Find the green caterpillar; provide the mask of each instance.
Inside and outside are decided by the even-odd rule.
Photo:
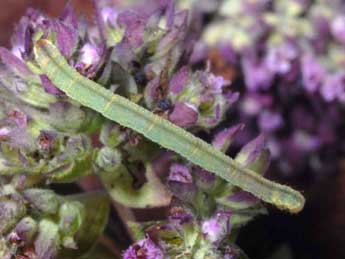
[[[100,113],[105,117],[111,120],[140,133],[152,141],[162,146],[179,154],[195,164],[217,175],[232,184],[239,187],[244,190],[249,192],[266,202],[273,204],[280,208],[288,210],[293,213],[297,213],[303,208],[305,201],[304,197],[298,192],[287,186],[281,185],[268,180],[252,171],[245,168],[240,164],[195,136],[165,119],[152,113],[140,106],[119,95],[114,94],[100,85],[80,75],[76,70],[69,66],[67,62],[56,47],[49,40],[41,39],[36,42],[34,48],[35,57],[43,73],[45,73],[52,82],[68,96],[79,103]]]

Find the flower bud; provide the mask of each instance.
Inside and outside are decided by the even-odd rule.
[[[204,221],[202,224],[202,231],[206,238],[208,240],[212,243],[217,244],[221,242],[224,238],[230,234],[231,226],[230,224],[231,212],[223,211],[218,211],[213,217],[208,220]]]
[[[264,136],[260,134],[257,138],[251,141],[244,146],[236,156],[235,160],[243,165],[259,174],[264,174],[266,171],[270,163],[270,153],[266,146],[266,142]]]
[[[222,152],[226,152],[226,151],[234,140],[236,134],[244,128],[244,124],[239,124],[232,127],[228,128],[227,128],[219,132],[215,135],[213,139],[212,144],[215,148],[222,151]]]
[[[240,190],[233,192],[233,190],[226,190],[222,197],[217,198],[217,202],[233,210],[238,210],[247,209],[256,205],[259,204],[260,200],[252,194],[245,191]]]
[[[23,201],[15,199],[7,199],[3,197],[0,202],[0,234],[3,235],[16,225],[17,221],[21,219],[26,213],[26,208]]]
[[[14,230],[14,232],[20,239],[26,243],[32,242],[33,238],[37,232],[38,227],[36,222],[33,218],[26,216],[28,217],[25,217],[19,221]]]
[[[194,126],[198,120],[198,112],[196,108],[194,106],[187,103],[177,102],[174,107],[173,111],[172,112],[169,116],[169,120],[175,124],[181,127],[187,128],[188,127]]]
[[[23,194],[24,198],[29,202],[31,207],[40,211],[41,213],[53,215],[56,214],[60,205],[60,199],[54,192],[50,190],[40,189],[28,189],[23,192]]]
[[[59,213],[59,228],[61,233],[63,237],[67,237],[72,236],[76,233],[81,226],[85,217],[85,209],[83,205],[79,202],[77,201],[69,201],[64,203],[60,206]]]
[[[100,136],[100,140],[102,144],[111,148],[115,148],[116,147],[126,139],[126,133],[122,130],[118,124],[110,123],[104,123],[101,129]]]
[[[99,167],[103,170],[107,172],[113,172],[117,170],[121,164],[122,157],[120,152],[116,149],[114,149],[107,147],[103,147],[98,151],[95,163]]]

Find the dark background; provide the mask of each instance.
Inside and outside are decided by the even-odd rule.
[[[315,183],[311,186],[306,187],[304,192],[308,198],[307,204],[303,212],[298,215],[290,215],[270,208],[270,215],[259,218],[248,225],[242,230],[238,240],[239,245],[245,250],[252,259],[263,259],[270,258],[270,254],[275,251],[280,247],[285,246],[290,247],[294,259],[338,259],[345,258],[345,161],[338,166],[340,169],[327,179]],[[0,45],[9,47],[9,40],[15,24],[25,12],[28,7],[37,8],[50,15],[57,16],[63,10],[64,6],[67,1],[59,0],[1,0],[0,11]],[[73,0],[72,4],[78,14],[82,14],[88,17],[92,22],[92,16],[93,12],[91,0]],[[113,240],[115,244],[122,241]],[[279,256],[275,258],[283,258]]]

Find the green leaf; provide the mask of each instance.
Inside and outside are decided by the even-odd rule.
[[[127,170],[124,166],[120,166],[116,172],[108,173],[110,172],[103,172],[100,174],[104,185],[112,199],[126,206],[134,208],[149,208],[165,206],[169,205],[171,200],[171,195],[165,186],[157,176],[153,170],[151,165],[148,163],[146,166],[146,175],[147,182],[143,184],[140,188],[136,189],[133,186],[133,179]]]
[[[73,237],[78,249],[77,250],[71,249],[62,249],[59,254],[59,258],[76,258],[83,255],[88,253],[93,247],[100,236],[103,232],[108,219],[110,207],[109,199],[106,193],[102,192],[92,192],[79,195],[68,196],[67,199],[73,202],[77,201],[81,203],[84,207],[84,217],[81,225],[77,232]]]

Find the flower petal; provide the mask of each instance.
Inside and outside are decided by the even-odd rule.
[[[24,62],[7,49],[2,47],[0,47],[0,57],[2,61],[7,67],[9,69],[15,73],[16,74],[23,78],[26,78],[34,76],[34,75],[29,69]]]
[[[243,124],[239,124],[232,127],[228,128],[227,128],[217,133],[214,138],[212,142],[212,144],[215,148],[225,152],[233,141],[237,133],[243,129],[245,125]]]
[[[181,127],[189,127],[195,125],[198,120],[198,113],[196,109],[193,106],[186,103],[181,102],[177,102],[174,107],[174,109],[170,115],[169,116],[169,120],[175,124]]]
[[[64,92],[57,88],[50,80],[46,75],[40,75],[41,82],[46,92],[55,95],[63,95],[64,93]]]
[[[187,66],[183,66],[178,72],[174,74],[170,81],[169,86],[169,92],[174,95],[176,95],[180,93],[187,85],[189,80],[190,74],[189,68]]]
[[[61,52],[65,57],[70,58],[75,50],[77,46],[78,42],[78,32],[77,28],[71,27],[57,20],[54,24],[54,30],[56,31],[57,35],[56,39],[57,43],[57,45],[59,48]]]

